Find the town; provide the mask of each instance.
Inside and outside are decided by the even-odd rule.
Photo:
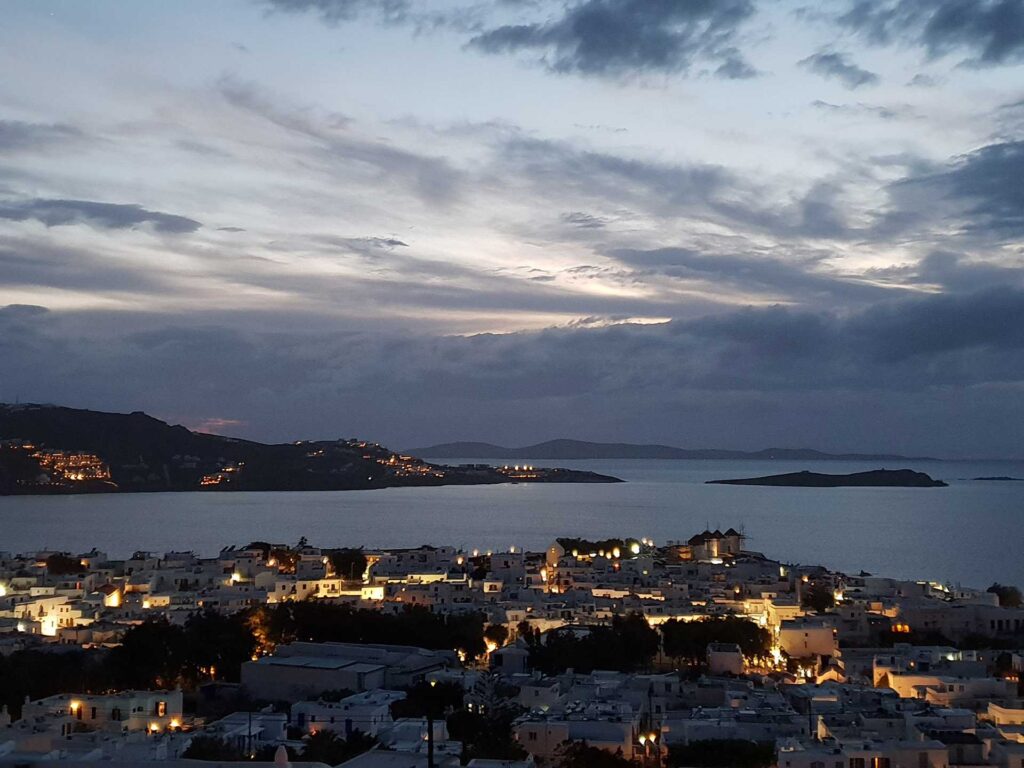
[[[645,537],[596,540],[560,537],[543,552],[469,550],[442,545],[405,549],[327,548],[302,540],[293,545],[257,541],[203,558],[191,552],[137,553],[119,560],[101,551],[0,554],[0,765],[46,765],[70,761],[86,765],[198,765],[245,761],[259,765],[315,764],[374,767],[493,766],[688,766],[764,768],[1021,768],[1024,764],[1024,610],[1018,588],[996,584],[980,590],[781,562],[750,549],[742,532],[730,529],[699,532],[686,540],[657,543]]]

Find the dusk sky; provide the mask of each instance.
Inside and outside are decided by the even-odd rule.
[[[151,2],[8,0],[0,33],[0,398],[120,411],[142,410],[174,423],[259,440],[361,436],[399,448],[453,440],[525,444],[557,437],[745,449],[777,446],[968,457],[1024,457],[1024,0],[262,0]]]

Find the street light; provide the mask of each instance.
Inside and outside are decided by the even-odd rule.
[[[434,698],[433,692],[437,684],[437,679],[431,679],[429,682],[430,689],[427,704],[427,716],[428,732],[427,736],[428,760],[428,768],[435,768],[434,757],[434,718],[433,714]]]

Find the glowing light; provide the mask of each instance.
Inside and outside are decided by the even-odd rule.
[[[7,594],[7,589],[6,585],[2,584],[0,584],[0,598],[5,597]]]
[[[237,583],[241,581],[242,577],[240,573],[236,572],[235,572],[231,574],[231,580],[233,583]]]
[[[486,647],[487,653],[491,653],[498,649],[498,644],[492,640],[487,639],[485,643]]]
[[[458,556],[456,561],[458,566],[462,566],[464,563],[464,559],[462,556]]]
[[[72,701],[69,705],[70,710],[73,714],[77,714],[77,713],[81,706],[81,702],[76,701]]]
[[[619,547],[615,547],[612,551],[612,556],[617,559],[621,557],[621,551]]]
[[[635,542],[630,546],[630,550],[633,555],[638,555],[640,552],[640,543]]]
[[[176,718],[170,720],[168,727],[172,729],[177,729],[181,727],[180,721]]]
[[[160,724],[156,722],[149,723],[149,732],[154,733],[159,732],[160,728]]]
[[[478,549],[474,549],[472,555],[474,558],[479,556],[479,551]]]

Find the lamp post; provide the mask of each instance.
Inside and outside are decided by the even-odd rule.
[[[652,747],[655,755],[655,764],[656,768],[660,768],[660,759],[661,755],[660,750],[660,746],[658,743],[658,732],[652,731],[647,735],[648,745]]]
[[[436,686],[436,680],[431,679],[429,683],[430,687],[427,704],[427,722],[428,726],[427,743],[427,750],[428,768],[435,768],[434,757],[434,717],[433,713],[434,703],[434,696],[433,692]]]

